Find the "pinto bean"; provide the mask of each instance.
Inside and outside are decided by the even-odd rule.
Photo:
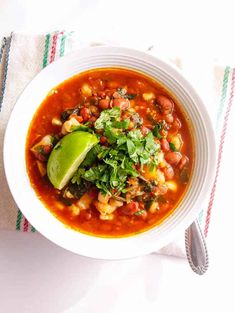
[[[170,164],[173,165],[177,165],[180,161],[182,157],[181,153],[179,152],[167,152],[165,156],[165,160]]]
[[[174,176],[174,171],[171,165],[167,165],[164,169],[163,167],[163,170],[166,180],[169,180],[173,178]]]
[[[104,109],[108,109],[110,105],[110,100],[108,99],[103,99],[99,101],[99,107],[104,110]]]
[[[93,96],[89,98],[89,101],[90,105],[94,105],[97,106],[99,101],[99,100],[98,96]]]
[[[90,111],[92,114],[93,115],[97,117],[98,117],[100,113],[99,114],[99,109],[94,105],[90,105],[89,107]]]
[[[88,121],[91,123],[95,123],[97,119],[97,117],[95,116],[91,116],[93,117],[90,117]]]
[[[179,119],[177,117],[172,124],[172,128],[177,131],[182,127],[182,125]]]
[[[163,138],[164,139],[161,139],[160,143],[161,141],[161,147],[163,151],[169,151],[170,150],[169,141],[168,143],[167,139]]]
[[[130,101],[128,99],[118,98],[117,99],[113,99],[112,106],[113,107],[120,107],[121,110],[125,110],[129,108],[130,106]]]
[[[103,136],[101,136],[100,139],[100,143],[103,144],[107,144],[108,142],[107,137]]]
[[[87,122],[91,116],[91,113],[89,109],[84,107],[80,109],[80,114],[82,117],[84,122]]]
[[[187,156],[183,155],[178,165],[178,166],[181,171],[185,166],[186,165],[188,164],[189,160]]]
[[[159,106],[160,110],[161,113],[165,115],[172,113],[174,106],[174,102],[172,100],[165,96],[160,94],[159,94],[157,95],[156,96],[156,101]]]

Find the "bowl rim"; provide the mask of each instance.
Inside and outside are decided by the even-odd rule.
[[[119,251],[119,253],[101,253],[96,250],[95,253],[88,250],[75,247],[66,241],[58,240],[54,233],[53,235],[46,229],[40,226],[34,218],[34,213],[25,209],[22,200],[14,189],[14,178],[11,173],[11,164],[9,154],[12,150],[11,143],[11,133],[15,117],[19,104],[27,93],[41,77],[52,71],[69,60],[77,56],[82,56],[93,55],[105,53],[117,55],[126,54],[150,63],[157,64],[157,66],[174,73],[174,78],[178,78],[184,90],[190,92],[190,96],[199,104],[205,128],[207,132],[208,146],[208,155],[211,157],[207,159],[208,169],[202,188],[205,195],[205,184],[209,190],[210,185],[211,186],[215,169],[215,137],[210,117],[202,100],[191,83],[177,67],[161,57],[161,59],[145,52],[134,49],[117,46],[97,46],[78,49],[62,57],[41,70],[28,84],[18,98],[16,103],[11,113],[4,136],[3,153],[4,168],[8,185],[12,195],[16,203],[29,222],[44,236],[58,245],[70,251],[89,257],[103,259],[121,259],[139,256],[149,253],[161,248],[175,238],[176,235],[183,231],[195,220],[200,209],[195,209],[195,204],[179,224],[175,225],[172,231],[161,238],[156,239],[156,244],[146,247],[141,247],[132,251]],[[134,236],[116,238],[105,238],[93,236],[89,236],[95,244],[102,240],[126,242],[129,247],[135,238],[154,229],[155,227]],[[202,190],[196,202],[202,199]],[[41,103],[34,108],[34,114],[37,109]],[[57,221],[64,226],[58,219]],[[83,234],[81,237],[88,236]],[[61,83],[68,78],[59,82]],[[35,193],[35,198],[38,196]],[[28,130],[29,125],[26,126]],[[43,208],[49,212],[45,207]]]

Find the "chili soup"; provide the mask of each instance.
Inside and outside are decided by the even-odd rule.
[[[64,224],[79,231],[96,236],[115,237],[126,236],[144,231],[162,222],[176,209],[185,192],[192,173],[193,157],[193,144],[190,132],[189,122],[181,109],[180,105],[169,91],[154,80],[140,73],[127,69],[106,68],[87,71],[71,78],[51,90],[36,112],[29,127],[26,145],[26,160],[27,170],[31,184],[37,195],[47,208]]]

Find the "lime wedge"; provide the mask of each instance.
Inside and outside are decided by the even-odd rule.
[[[63,137],[57,144],[52,151],[49,157],[47,165],[47,174],[50,181],[54,187],[60,190],[67,184],[72,177],[90,149],[99,142],[96,136],[87,132],[75,131]]]

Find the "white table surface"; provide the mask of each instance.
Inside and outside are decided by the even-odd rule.
[[[214,311],[235,312],[233,284],[235,276],[235,255],[233,250],[235,234],[234,219],[234,185],[231,180],[235,178],[234,161],[235,108],[233,107],[224,148],[224,153],[212,216],[212,221],[209,232],[208,242],[210,257],[210,268],[206,275],[199,277],[192,272],[184,259],[162,256],[154,254],[132,260],[116,261],[109,261],[94,260],[75,255],[56,246],[38,234],[27,234],[4,231],[0,231],[0,312],[9,313],[68,313],[81,312],[85,313],[96,312],[108,313],[125,312],[196,312]],[[139,42],[149,45],[161,46],[161,52],[166,51],[167,56],[183,55],[194,58],[201,54],[214,57],[233,65],[235,60],[234,31],[234,12],[231,1],[148,1],[107,1],[90,0],[58,2],[60,1],[0,0],[0,36],[12,31],[41,32],[57,29],[80,29],[82,39],[113,40],[128,44],[131,40],[137,46]]]

